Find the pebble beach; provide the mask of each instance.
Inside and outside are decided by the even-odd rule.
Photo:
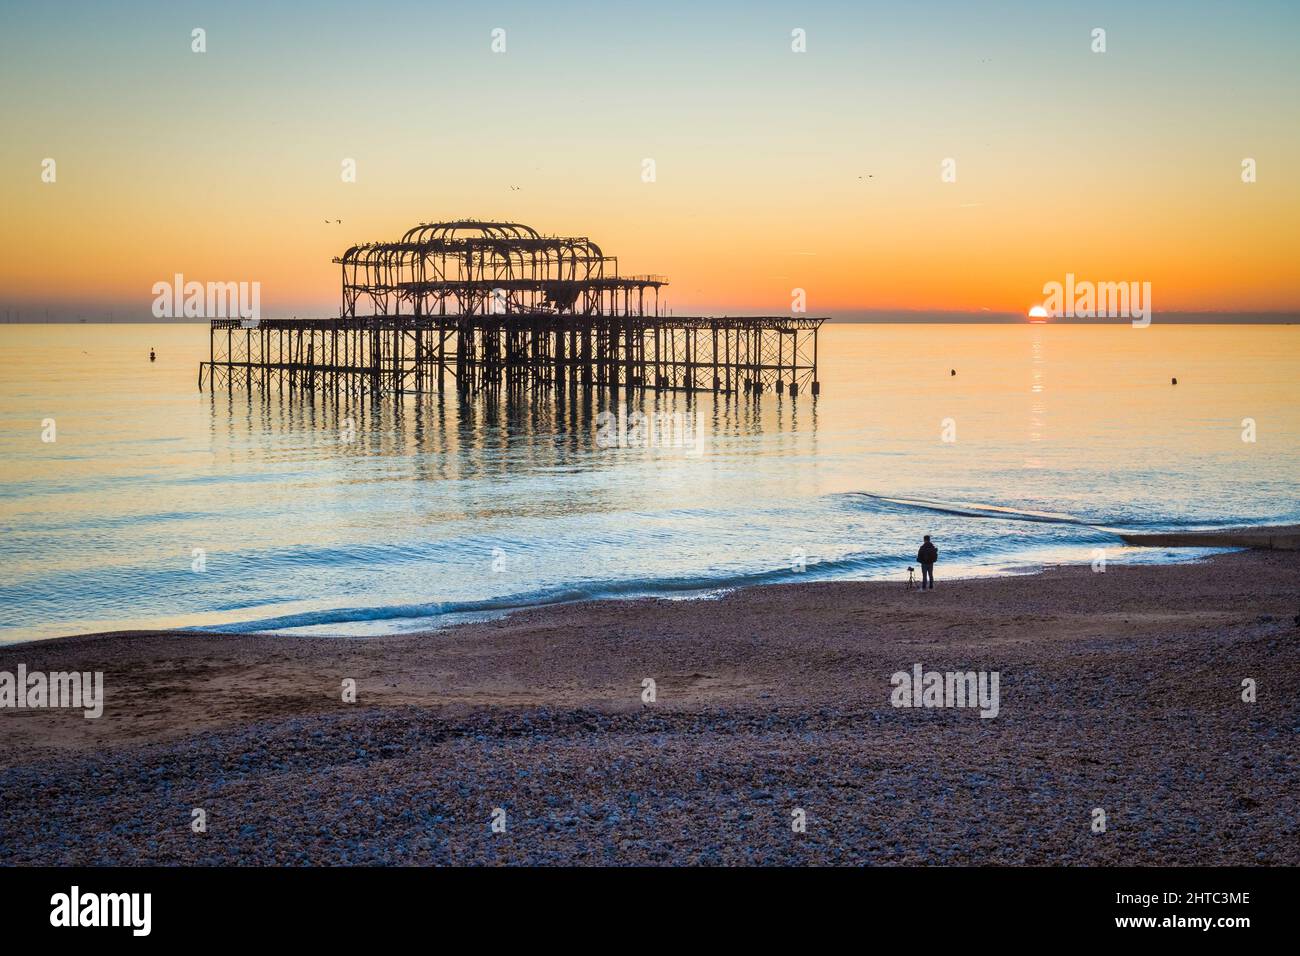
[[[327,865],[351,864],[788,865],[1125,865],[1300,864],[1300,561],[1295,552],[1242,551],[1188,564],[1053,568],[1041,573],[952,581],[924,594],[892,583],[836,582],[753,587],[709,599],[606,601],[541,608],[439,632],[367,639],[145,631],[69,637],[0,647],[0,671],[103,671],[106,704],[98,720],[73,710],[0,709],[0,864]],[[929,670],[998,672],[1001,706],[991,720],[968,708],[905,708],[892,705],[890,675],[919,665]]]

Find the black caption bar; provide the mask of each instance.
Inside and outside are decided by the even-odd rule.
[[[481,922],[493,933],[552,935],[560,929],[650,932],[670,921],[697,919],[728,926],[728,933],[764,935],[776,922],[811,932],[851,922],[874,937],[915,934],[925,926],[976,926],[993,938],[1031,933],[1067,937],[1184,938],[1192,933],[1226,942],[1260,929],[1276,932],[1288,923],[1281,911],[1294,884],[1295,871],[1236,868],[1106,869],[693,869],[664,870],[420,869],[139,869],[107,868],[0,868],[0,907],[7,938],[78,935],[80,941],[113,938],[127,944],[277,940],[337,942],[365,939],[377,929],[428,933]]]

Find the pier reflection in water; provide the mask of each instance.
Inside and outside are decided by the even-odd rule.
[[[247,590],[239,603],[281,605],[281,613],[259,617],[260,626],[366,630],[368,621],[383,629],[521,604],[624,593],[688,593],[712,586],[732,568],[761,579],[791,574],[790,545],[773,549],[770,528],[744,520],[745,510],[768,500],[772,513],[794,505],[810,476],[798,467],[817,458],[816,405],[810,396],[753,398],[667,393],[606,402],[588,393],[481,397],[468,403],[433,395],[371,401],[345,396],[244,393],[205,395],[222,472],[246,476],[247,486],[228,490],[248,497],[260,514],[239,552],[228,556]],[[304,579],[298,591],[327,591],[314,606],[294,601],[293,579]],[[790,468],[755,469],[755,456],[783,456]],[[256,570],[270,553],[276,576]],[[795,522],[788,540],[802,536]]]

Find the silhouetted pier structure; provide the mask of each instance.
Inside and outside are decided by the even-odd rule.
[[[661,314],[659,291],[667,279],[654,275],[619,276],[617,262],[587,238],[543,236],[524,224],[459,221],[418,225],[397,242],[354,246],[334,261],[342,266],[342,317],[325,319],[214,319],[210,325],[210,358],[199,366],[199,386],[309,392],[344,392],[375,396],[454,390],[465,396],[496,389],[653,390],[817,394],[817,334],[824,319],[791,316],[685,317]]]

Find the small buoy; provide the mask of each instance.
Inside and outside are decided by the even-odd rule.
[[[1173,385],[1177,385],[1178,381],[1176,377],[1171,378],[1171,384]]]
[[[149,359],[152,363],[157,359],[154,351],[152,348],[150,351]]]

